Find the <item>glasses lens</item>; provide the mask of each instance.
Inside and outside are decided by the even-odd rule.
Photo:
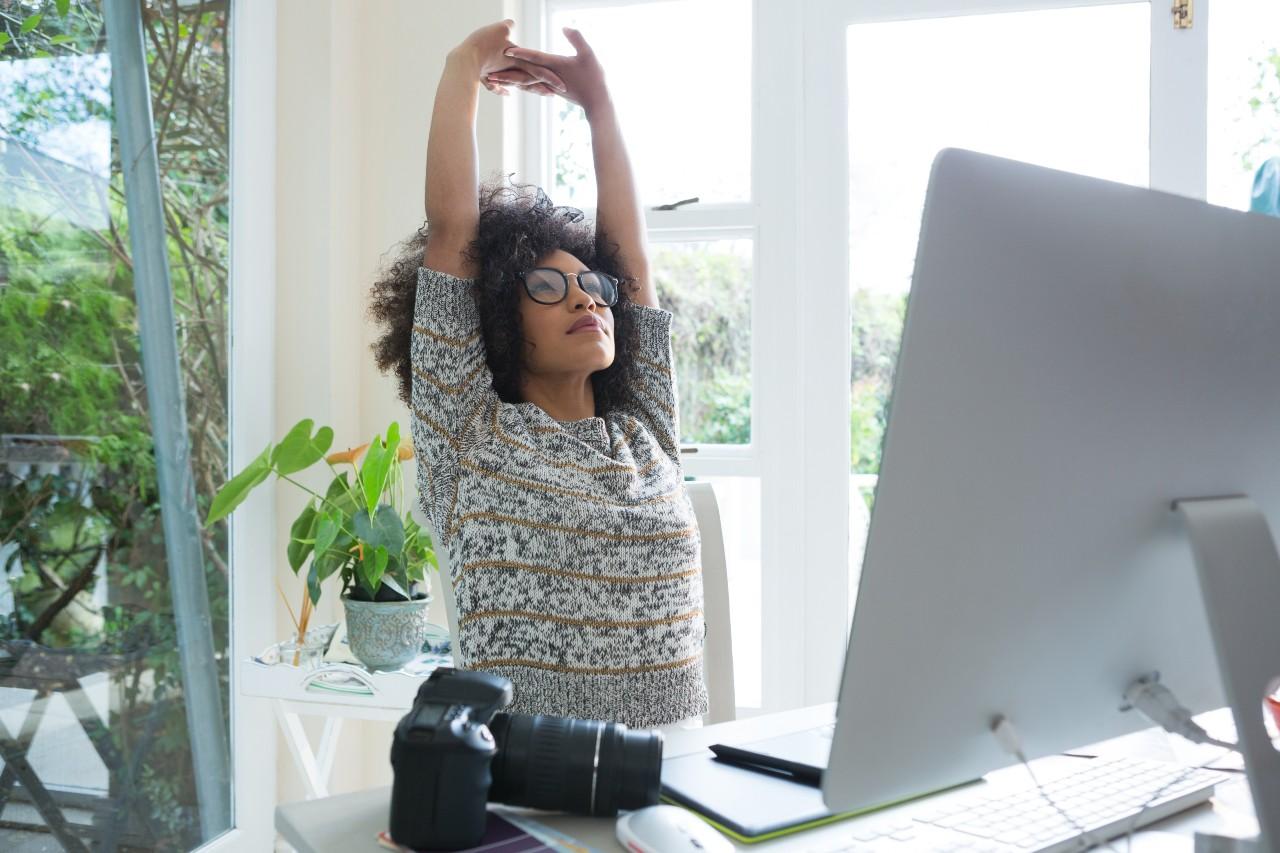
[[[596,302],[606,306],[614,304],[617,295],[616,284],[610,275],[594,271],[581,273],[579,280],[582,287]]]
[[[566,286],[566,279],[561,273],[555,270],[538,269],[530,272],[525,276],[525,284],[530,297],[536,301],[551,304],[559,301],[564,297]]]

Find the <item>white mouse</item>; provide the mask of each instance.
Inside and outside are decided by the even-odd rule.
[[[626,849],[635,853],[726,853],[733,850],[733,845],[712,826],[687,809],[667,804],[659,804],[628,812],[619,818],[616,825],[616,833],[619,841]]]

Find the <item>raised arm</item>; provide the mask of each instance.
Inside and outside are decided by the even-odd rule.
[[[425,203],[429,223],[427,245],[418,277],[411,341],[413,440],[419,463],[420,492],[429,504],[433,523],[443,538],[456,485],[456,467],[461,455],[484,437],[500,403],[487,362],[474,290],[479,266],[465,255],[479,222],[478,171],[474,129],[479,85],[486,69],[512,66],[513,60],[501,54],[509,43],[510,20],[478,29],[449,54],[437,91],[428,141]],[[498,91],[501,87],[486,82],[485,86]]]
[[[626,286],[633,302],[653,308],[659,307],[656,292],[650,277],[644,218],[616,112],[605,82],[602,66],[579,31],[566,27],[563,31],[577,54],[569,57],[522,48],[513,49],[510,54],[530,63],[521,67],[549,70],[558,75],[567,89],[559,94],[584,108],[591,131],[593,156],[597,181],[597,240],[618,243],[620,260],[628,280]],[[488,80],[518,84],[530,91],[546,94],[550,91],[535,81],[528,81],[529,74],[516,71],[488,74]]]
[[[490,72],[506,69],[525,69],[526,76],[558,85],[562,83],[554,73],[504,55],[503,50],[514,46],[510,38],[513,21],[509,19],[477,29],[447,55],[444,71],[438,84],[428,139],[425,196],[426,215],[429,226],[429,238],[423,261],[423,266],[463,278],[473,278],[478,271],[474,262],[466,257],[465,250],[474,238],[479,219],[478,199],[479,179],[478,156],[475,130],[479,83],[500,94],[507,94],[506,88],[484,79]]]

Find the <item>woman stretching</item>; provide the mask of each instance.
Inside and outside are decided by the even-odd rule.
[[[427,148],[426,225],[403,243],[401,256],[374,287],[373,313],[385,329],[375,348],[380,368],[397,371],[401,396],[410,407],[422,505],[447,553],[459,618],[459,651],[464,668],[502,674],[514,683],[513,711],[622,722],[634,727],[693,725],[708,708],[702,661],[704,632],[699,530],[684,490],[668,311],[659,308],[646,257],[644,222],[618,123],[599,62],[578,31],[565,29],[577,55],[559,56],[513,47],[509,20],[478,29],[450,53],[437,91]],[[576,208],[554,206],[543,192],[479,183],[474,127],[479,85],[503,95],[511,85],[536,94],[558,94],[583,107],[590,125],[598,189],[597,220],[593,230]]]

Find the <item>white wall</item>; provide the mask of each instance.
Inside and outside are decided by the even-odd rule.
[[[501,0],[280,0],[278,22],[277,229],[276,420],[281,433],[304,416],[334,427],[337,449],[362,443],[397,419],[407,435],[409,414],[396,395],[394,378],[377,373],[368,347],[379,331],[365,319],[368,290],[382,255],[424,223],[425,149],[433,100],[446,53],[476,28],[516,14]],[[356,790],[391,782],[388,756],[392,724],[346,722],[330,793]],[[516,118],[517,99],[534,97],[517,92],[504,99],[481,88],[477,133],[481,178],[503,169],[503,126]],[[304,791],[287,748],[278,750],[278,802],[303,798]],[[299,490],[282,483],[277,493],[278,542],[288,542],[288,526],[302,506]],[[336,577],[328,583],[312,625],[342,620]],[[278,554],[272,561],[296,612],[302,586]],[[284,637],[293,626],[284,605],[276,605],[276,636]],[[432,606],[432,621],[445,624],[439,595]],[[318,737],[319,721],[311,720],[308,729]],[[279,595],[264,582],[264,594]],[[406,468],[410,486],[416,477]]]

